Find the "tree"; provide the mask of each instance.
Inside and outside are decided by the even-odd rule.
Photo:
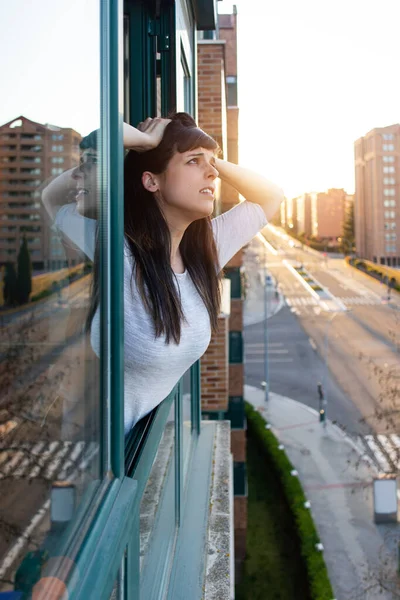
[[[18,256],[17,290],[18,302],[21,304],[27,303],[32,289],[32,266],[26,238],[24,235]]]
[[[351,254],[353,251],[355,241],[354,220],[354,205],[352,202],[345,216],[345,221],[343,227],[343,235],[341,241],[341,249],[344,254]]]
[[[4,304],[7,305],[14,306],[17,301],[17,275],[15,269],[14,264],[10,262],[7,262],[5,268],[5,273],[3,283],[3,292]]]

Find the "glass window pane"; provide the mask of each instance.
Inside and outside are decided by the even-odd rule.
[[[182,441],[183,465],[184,481],[186,478],[190,455],[192,434],[191,429],[192,429],[191,412],[191,379],[190,368],[182,378],[182,420],[183,424]]]
[[[48,553],[53,553],[62,541],[66,526],[74,524],[103,478],[102,435],[103,417],[100,398],[99,337],[99,313],[91,320],[93,268],[97,222],[96,209],[101,200],[100,175],[94,135],[83,150],[79,145],[83,138],[100,126],[100,77],[99,0],[88,0],[78,6],[66,0],[51,3],[28,3],[16,0],[3,8],[0,26],[0,50],[9,57],[1,68],[2,87],[9,92],[3,96],[0,109],[0,264],[4,265],[0,287],[0,314],[2,330],[0,357],[0,481],[1,488],[0,541],[0,591],[19,589],[30,594]],[[91,50],[83,53],[83,45]]]
[[[146,600],[152,598],[161,598],[166,575],[169,571],[172,558],[176,529],[176,513],[175,424],[175,403],[173,402],[150,474],[143,495],[140,511],[140,597]],[[178,400],[178,394],[176,394],[176,403]]]

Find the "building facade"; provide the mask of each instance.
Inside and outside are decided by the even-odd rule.
[[[306,193],[294,199],[296,206],[297,230],[298,234],[303,234],[308,237],[312,235],[312,220],[311,199],[311,195]]]
[[[311,193],[311,235],[317,238],[334,241],[339,237],[343,235],[343,227],[344,223],[347,194],[344,189],[329,189],[327,192]]]
[[[58,235],[50,231],[40,200],[38,189],[44,181],[78,165],[79,161],[79,145],[81,138],[80,134],[70,128],[63,128],[35,123],[22,115],[0,127],[0,265],[16,261],[23,236],[26,236],[34,270],[60,269],[65,266],[64,251]],[[73,265],[78,259],[77,255],[71,255],[70,260]]]
[[[400,188],[399,174],[400,164],[400,124],[373,129],[355,142],[355,200],[354,205],[356,249],[357,255],[377,263],[392,266],[400,266],[400,247],[398,239],[400,224],[399,198]]]

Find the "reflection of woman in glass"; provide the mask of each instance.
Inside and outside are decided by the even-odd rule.
[[[124,146],[131,149],[125,159],[124,217],[125,221],[124,277],[125,303],[125,427],[127,431],[166,397],[183,374],[205,352],[210,340],[211,331],[216,328],[220,304],[219,282],[222,268],[241,247],[251,240],[278,208],[283,196],[281,190],[257,174],[217,158],[217,143],[199,128],[188,114],[178,113],[171,120],[147,119],[138,130],[124,124]],[[63,174],[43,191],[43,201],[59,229],[93,260],[95,256],[97,176],[95,135],[84,138],[81,167]],[[242,194],[247,200],[220,216],[211,220],[217,176]],[[98,278],[95,259],[94,282],[90,314],[92,347],[99,354],[99,325]],[[65,205],[65,190],[75,184],[76,202]]]

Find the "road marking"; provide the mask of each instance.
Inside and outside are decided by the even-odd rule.
[[[395,465],[397,465],[398,459],[398,452],[397,450],[393,445],[390,439],[387,435],[378,434],[377,437],[379,441],[382,445],[384,449],[394,464]]]
[[[47,500],[32,519],[30,523],[22,534],[17,540],[3,561],[0,571],[0,580],[4,579],[4,577],[8,570],[12,565],[24,547],[28,543],[32,533],[43,519],[50,508],[50,500]]]
[[[312,338],[308,338],[310,344],[313,350],[316,351],[317,349],[316,343],[315,342]]]
[[[393,470],[383,453],[376,442],[373,435],[365,435],[365,440],[372,452],[382,470],[387,473]]]

